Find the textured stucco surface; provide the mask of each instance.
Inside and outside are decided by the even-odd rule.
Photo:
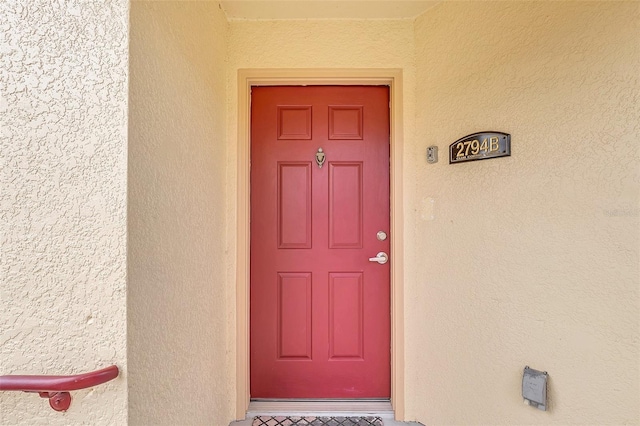
[[[124,424],[127,420],[126,345],[126,190],[128,27],[128,2],[123,0],[105,2],[69,1],[11,0],[0,2],[0,247],[0,374],[78,374],[116,364],[123,372],[116,380],[92,389],[73,392],[73,402],[66,413],[55,413],[39,395],[14,392],[0,392],[0,425]]]
[[[237,69],[242,68],[402,68],[404,76],[405,354],[406,419],[433,424],[639,424],[640,269],[639,135],[640,2],[443,2],[414,21],[315,21],[227,22],[216,2],[132,2],[129,58],[127,54],[127,2],[52,1],[0,1],[0,374],[44,372],[75,373],[116,363],[125,371],[120,379],[90,391],[76,392],[68,413],[55,413],[36,395],[0,393],[0,424],[127,424],[140,424],[227,424],[235,415],[235,273],[237,178]],[[501,130],[513,134],[513,157],[448,166],[447,146],[461,136],[480,130]],[[521,404],[520,382],[523,365],[550,371],[550,412],[542,412]],[[425,162],[425,149],[438,144],[441,160],[433,166]],[[128,359],[125,331],[125,307],[128,318]],[[127,105],[127,65],[130,73],[130,97]],[[129,132],[127,187],[127,107]]]
[[[132,425],[226,425],[233,417],[235,371],[229,366],[233,357],[231,352],[230,317],[234,285],[224,281],[226,260],[224,211],[226,159],[225,155],[227,23],[216,2],[135,2],[131,3],[130,64],[129,222],[128,293],[130,393],[129,418]]]
[[[416,140],[406,148],[409,206],[406,227],[412,231],[406,245],[406,341],[407,415],[426,424],[639,424],[639,364],[640,132],[639,85],[640,53],[640,3],[596,2],[469,2],[446,2],[425,13],[416,23],[417,92]],[[448,145],[463,135],[484,130],[501,130],[512,134],[512,157],[452,165],[447,162]],[[523,366],[549,371],[550,412],[543,412],[524,405],[519,393]],[[424,153],[428,145],[439,145],[442,160],[433,166],[424,162]]]

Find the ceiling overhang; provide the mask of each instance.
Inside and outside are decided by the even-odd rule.
[[[440,2],[431,0],[291,0],[227,0],[219,2],[229,20],[294,20],[317,19],[413,19]]]

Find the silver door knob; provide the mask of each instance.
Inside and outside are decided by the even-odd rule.
[[[375,256],[377,257],[369,258],[370,263],[371,262],[376,262],[380,264],[384,264],[387,263],[388,259],[388,255],[384,252],[380,252]]]

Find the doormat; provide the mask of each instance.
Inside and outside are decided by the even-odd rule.
[[[269,416],[254,417],[252,426],[384,426],[380,417],[322,417],[308,416],[302,417],[282,416],[273,417]]]

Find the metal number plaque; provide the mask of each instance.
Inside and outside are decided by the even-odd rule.
[[[481,132],[466,136],[458,140],[449,146],[450,164],[507,156],[511,156],[511,147],[510,134],[499,132]]]

